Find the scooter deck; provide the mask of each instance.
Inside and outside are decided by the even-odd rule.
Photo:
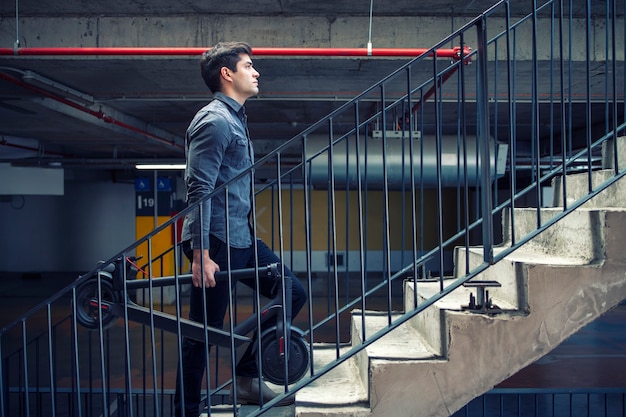
[[[172,333],[179,334],[203,342],[208,339],[208,343],[213,345],[227,347],[231,347],[231,335],[235,348],[251,341],[251,338],[237,334],[231,334],[224,330],[208,326],[205,326],[201,323],[182,318],[177,318],[170,314],[158,311],[137,305],[131,302],[125,306],[121,303],[112,303],[101,301],[102,310],[107,310],[109,314],[149,326]],[[92,303],[98,303],[94,299]]]

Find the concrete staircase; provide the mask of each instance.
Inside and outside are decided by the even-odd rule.
[[[449,416],[474,398],[488,391],[500,382],[548,353],[564,340],[626,298],[626,256],[622,241],[626,233],[626,180],[620,180],[580,208],[562,219],[524,245],[481,273],[473,280],[495,280],[502,286],[489,288],[489,296],[499,313],[476,314],[464,309],[475,289],[460,287],[329,373],[298,392],[294,414],[299,417],[422,416]],[[515,234],[518,238],[537,228],[537,210],[516,208],[513,216],[505,215],[503,230],[508,231],[513,218]],[[455,265],[477,265],[483,262],[481,248],[458,248],[455,255]],[[567,192],[572,201],[587,193],[587,174],[567,176]],[[372,334],[388,324],[387,315],[365,311],[367,336]],[[439,283],[418,283],[418,303],[428,299],[439,290]],[[336,350],[320,346],[316,351],[316,364],[323,365],[336,358]],[[352,344],[361,343],[361,310],[353,313]],[[413,307],[413,283],[405,282],[405,305]],[[563,209],[555,207],[540,210],[543,223]],[[611,171],[594,172],[592,183],[596,184],[613,175]],[[557,180],[553,185],[556,202],[562,201],[562,184]],[[509,248],[511,239],[508,233],[496,253]]]

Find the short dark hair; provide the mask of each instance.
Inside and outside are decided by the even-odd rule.
[[[242,54],[252,55],[251,47],[246,42],[220,42],[213,47],[202,54],[201,59],[201,74],[204,81],[213,94],[214,93],[221,90],[221,84],[220,71],[222,67],[226,67],[235,72],[237,63],[241,59],[239,55]]]

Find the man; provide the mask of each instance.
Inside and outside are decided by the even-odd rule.
[[[192,205],[207,196],[216,188],[232,179],[250,167],[254,161],[252,144],[248,136],[246,117],[243,106],[247,99],[257,94],[259,74],[253,66],[250,46],[240,42],[219,43],[202,55],[201,62],[201,74],[206,84],[214,95],[213,100],[196,114],[186,131],[186,152],[187,164],[185,174],[188,204]],[[251,175],[245,175],[227,187],[227,192],[220,192],[212,198],[201,203],[200,208],[187,215],[183,225],[183,249],[192,262],[192,283],[189,318],[197,322],[206,322],[208,326],[222,328],[225,313],[229,303],[228,282],[216,282],[214,275],[219,270],[250,268],[257,265],[261,268],[280,260],[266,244],[259,240],[255,242],[251,224],[253,184]],[[206,348],[203,342],[183,338],[182,370],[178,372],[175,406],[177,416],[182,416],[182,398],[184,398],[185,416],[198,417],[203,374],[206,367]],[[260,380],[252,344],[236,365],[236,390],[238,402],[245,404],[265,403],[277,395]],[[294,317],[306,302],[305,290],[292,272],[285,268],[285,277],[292,280],[292,313]],[[267,297],[273,296],[274,283],[265,276],[260,278],[258,292]],[[241,281],[254,288],[255,279]],[[293,396],[278,404],[284,405],[293,402]],[[206,298],[206,318],[204,317],[203,292]]]

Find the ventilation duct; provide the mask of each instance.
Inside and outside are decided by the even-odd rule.
[[[368,187],[382,187],[384,183],[384,167],[386,166],[387,185],[393,190],[411,187],[411,164],[416,185],[431,188],[437,186],[437,149],[435,137],[423,137],[413,140],[413,157],[411,161],[410,140],[396,138],[384,140],[371,138],[360,138],[359,149],[359,169],[362,185],[366,182]],[[462,141],[456,136],[443,136],[441,142],[441,183],[443,187],[455,187],[466,183],[471,187],[476,185],[480,179],[480,155],[475,136],[466,138],[464,150]],[[333,163],[332,168],[336,188],[357,188],[357,144],[353,139],[335,144],[332,150]],[[328,138],[310,136],[307,141],[307,159],[310,163],[310,180],[314,186],[328,188],[330,171],[329,160]],[[489,142],[490,152],[490,175],[493,181],[505,173],[508,148],[507,144],[498,144],[491,138]],[[383,153],[383,145],[386,141],[386,145]]]

